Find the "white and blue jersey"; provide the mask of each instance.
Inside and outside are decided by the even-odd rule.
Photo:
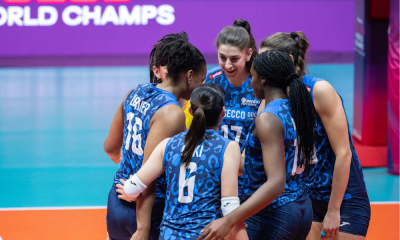
[[[120,179],[127,180],[132,175],[136,173],[142,166],[143,156],[147,138],[150,130],[149,125],[151,119],[158,109],[170,104],[180,106],[177,100],[173,94],[167,91],[157,88],[155,84],[146,83],[139,85],[130,92],[123,104],[124,127],[123,134],[122,161],[118,170],[114,178],[114,183],[116,184],[120,183]],[[165,198],[165,173],[157,179],[157,192],[155,196]]]
[[[316,158],[313,162],[307,183],[308,191],[311,198],[318,200],[322,200],[329,201],[331,193],[333,174],[336,156],[332,148],[326,131],[319,115],[317,115],[317,126],[314,133],[314,143],[316,154]],[[350,147],[352,154],[350,169],[350,174],[348,183],[344,197],[344,200],[359,196],[367,192],[360,163],[355,149],[353,143],[349,127],[348,126],[348,131]],[[315,84],[319,81],[323,81],[323,79],[309,76],[304,76],[302,80],[313,98],[313,89]],[[339,96],[343,102],[343,101],[340,95]],[[342,104],[344,109],[343,103]]]
[[[280,195],[262,211],[268,211],[294,201],[301,197],[306,192],[303,180],[303,168],[298,168],[300,165],[300,159],[297,155],[297,134],[295,125],[290,112],[289,99],[279,99],[268,103],[261,113],[270,113],[274,115],[282,122],[284,129],[284,136],[283,140],[285,152],[286,180],[285,188],[284,192]],[[261,144],[252,134],[255,128],[255,120],[251,127],[247,137],[244,177],[244,199],[248,199],[252,194],[268,180],[265,172],[262,151]]]
[[[161,227],[160,239],[196,239],[201,235],[200,231],[212,221],[216,219],[221,207],[221,175],[225,150],[231,140],[222,137],[212,130],[207,130],[205,139],[195,150],[188,168],[181,164],[181,153],[184,147],[184,140],[187,132],[180,133],[169,140],[166,146],[163,160],[163,164],[166,175],[167,186],[165,207]]]
[[[208,71],[206,76],[205,83],[212,83],[221,87],[225,92],[225,110],[226,114],[221,124],[219,134],[229,139],[234,140],[239,143],[240,148],[242,153],[245,147],[246,138],[251,124],[257,115],[258,108],[261,102],[261,101],[256,98],[251,85],[251,75],[241,86],[237,87],[232,86],[224,72],[220,67],[217,67]],[[241,197],[243,189],[243,179],[242,175],[239,179],[239,197]]]

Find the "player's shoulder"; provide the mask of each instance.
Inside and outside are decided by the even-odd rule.
[[[223,76],[224,74],[224,73],[220,66],[216,67],[207,71],[207,73],[205,81],[207,83],[213,83],[213,80],[220,76]]]
[[[175,104],[167,104],[156,111],[152,120],[155,121],[161,121],[161,122],[164,126],[165,127],[169,127],[175,125],[179,125],[177,126],[183,125],[184,127],[185,121],[185,115],[179,105]]]
[[[319,82],[323,81],[325,82],[327,81],[323,79],[318,77],[311,76],[305,75],[304,77],[303,75],[302,81],[307,87],[309,91],[310,92],[316,83]]]

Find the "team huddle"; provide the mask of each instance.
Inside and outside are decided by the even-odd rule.
[[[108,240],[148,239],[184,240],[195,239],[217,240],[228,239],[280,239],[284,240],[295,239],[365,239],[370,221],[371,210],[360,164],[354,147],[341,97],[327,81],[306,75],[306,53],[310,43],[302,32],[276,33],[263,40],[258,50],[248,22],[238,18],[234,24],[223,28],[216,38],[219,67],[207,71],[206,61],[201,52],[189,42],[186,32],[166,35],[155,44],[150,55],[150,83],[140,84],[129,91],[119,106],[110,127],[110,131],[104,143],[104,150],[113,161],[120,164],[108,196],[107,219]]]

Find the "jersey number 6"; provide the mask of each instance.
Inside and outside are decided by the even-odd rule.
[[[197,164],[194,162],[190,162],[188,169],[186,169],[185,165],[182,164],[180,167],[179,182],[179,191],[178,202],[183,203],[189,203],[193,201],[195,179],[196,175],[186,178],[186,176],[187,170],[191,170],[190,171],[189,175],[196,171],[197,169]],[[187,187],[187,197],[184,193],[185,187]]]

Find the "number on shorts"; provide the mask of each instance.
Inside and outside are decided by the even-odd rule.
[[[192,176],[186,179],[186,174],[187,170],[185,166],[186,165],[181,165],[180,169],[179,180],[179,191],[178,202],[183,203],[189,203],[193,201],[193,199],[195,179],[196,176]],[[191,174],[197,170],[197,164],[193,162],[190,162],[188,169],[190,169],[190,174]],[[185,186],[186,188],[187,186],[187,196],[185,196],[184,191]]]
[[[134,125],[132,125],[132,121],[134,117],[134,113],[130,112],[128,112],[126,117],[129,122],[128,125],[128,135],[126,139],[125,145],[125,149],[129,151],[129,147],[131,139],[132,139],[132,152],[138,155],[143,155],[142,141],[141,134],[138,133],[142,130],[142,121],[141,119],[136,117],[135,120]],[[132,129],[133,130],[133,134],[131,134]]]

